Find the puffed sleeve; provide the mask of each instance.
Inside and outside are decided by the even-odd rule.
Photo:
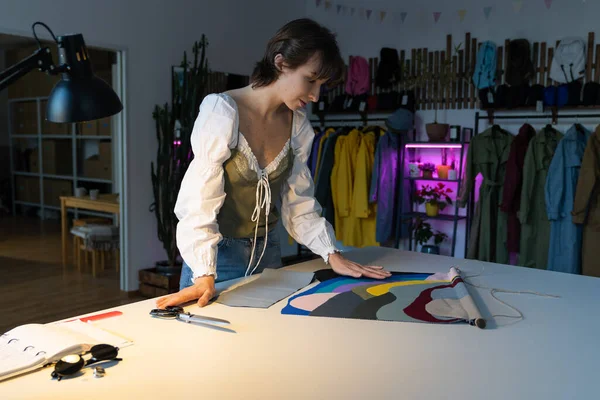
[[[287,231],[297,242],[306,246],[314,253],[322,257],[326,263],[330,255],[338,250],[335,245],[335,236],[332,226],[325,218],[321,217],[322,208],[314,196],[314,185],[307,162],[311,149],[314,133],[309,120],[304,112],[296,110],[295,127],[291,141],[294,154],[294,161],[291,174],[283,186],[281,196],[282,202],[281,206],[282,222]]]
[[[193,271],[192,281],[198,277],[206,275],[214,275],[216,280],[217,245],[223,237],[218,230],[217,217],[225,199],[223,163],[230,157],[231,149],[235,147],[238,137],[233,130],[237,131],[237,110],[232,99],[220,94],[209,94],[202,102],[191,135],[191,145],[194,157],[185,174],[178,195],[174,211],[179,220],[176,233],[177,245],[183,259]]]

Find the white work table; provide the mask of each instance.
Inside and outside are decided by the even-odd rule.
[[[600,399],[600,386],[598,376],[600,320],[597,307],[600,302],[600,279],[381,248],[370,248],[348,253],[349,258],[359,262],[380,264],[390,270],[416,272],[447,272],[452,265],[459,267],[464,275],[478,274],[485,268],[481,276],[466,280],[485,286],[514,290],[528,290],[558,295],[559,299],[520,294],[496,294],[525,314],[525,320],[519,321],[504,318],[488,319],[488,328],[483,330],[466,324],[452,325],[375,321],[284,315],[279,312],[288,301],[284,300],[267,309],[234,308],[215,303],[201,310],[194,304],[185,311],[227,319],[236,333],[227,333],[173,320],[150,318],[149,311],[156,306],[153,299],[111,309],[122,311],[124,315],[97,321],[97,325],[132,339],[136,343],[119,351],[123,361],[106,368],[106,377],[94,378],[89,370],[83,376],[59,381],[51,380],[49,368],[0,383],[0,399],[169,399],[182,398],[223,399],[578,399]],[[483,315],[515,313],[491,297],[489,291],[468,286],[469,290]],[[289,267],[293,270],[313,271],[325,267],[320,259]]]

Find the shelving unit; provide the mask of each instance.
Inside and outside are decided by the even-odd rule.
[[[82,135],[82,126],[74,123],[67,126],[45,122],[44,110],[47,97],[10,98],[8,102],[10,157],[12,183],[12,214],[17,214],[19,206],[38,208],[42,219],[46,219],[48,210],[59,211],[58,196],[63,195],[73,195],[75,188],[86,185],[103,187],[105,192],[112,192],[114,188],[114,178],[112,164],[112,145],[105,145],[110,151],[108,165],[110,169],[105,178],[83,176],[83,169],[86,145],[92,141],[98,142],[98,148],[102,147],[101,143],[112,143],[112,135]],[[55,142],[48,147],[62,147],[62,154],[58,151],[51,156],[57,158],[63,157],[67,154],[68,159],[55,159],[54,163],[58,166],[55,173],[44,172],[49,160],[45,156],[48,146],[44,147],[50,141]],[[36,110],[26,121],[30,121],[23,126],[22,120],[16,121],[16,107],[28,107],[30,111]],[[108,217],[113,215],[88,211],[72,210],[77,218],[80,214]],[[69,132],[68,134],[54,134],[55,130]],[[19,141],[29,141],[24,149]],[[22,155],[31,150],[30,156],[26,157]],[[61,181],[66,181],[71,184],[60,184]]]
[[[403,181],[407,181],[410,186],[411,197],[415,190],[418,182],[422,181],[431,182],[449,182],[456,183],[457,187],[455,194],[454,205],[454,214],[448,214],[441,213],[436,216],[429,216],[425,213],[414,210],[414,202],[411,198],[409,201],[409,211],[404,211],[406,207],[403,196],[399,196],[400,201],[398,217],[399,219],[397,227],[409,220],[409,250],[413,250],[413,220],[418,217],[424,220],[436,220],[449,222],[453,222],[453,231],[451,237],[451,256],[454,258],[456,247],[458,223],[464,220],[468,224],[470,217],[468,208],[466,215],[459,215],[459,208],[456,203],[456,199],[461,189],[465,151],[465,147],[469,145],[469,141],[465,140],[463,131],[460,142],[441,142],[419,141],[414,138],[410,141],[404,141],[402,144],[401,165],[400,172]],[[429,178],[421,177],[413,177],[407,174],[407,169],[408,163],[406,162],[407,152],[421,150],[440,150],[444,148],[460,150],[460,154],[457,173],[457,179],[443,179],[436,177]],[[466,253],[467,240],[465,238],[465,255]],[[396,246],[399,247],[399,234]]]

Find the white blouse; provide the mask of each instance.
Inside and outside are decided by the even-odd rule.
[[[179,221],[176,234],[177,244],[183,259],[193,272],[192,281],[201,276],[214,275],[216,280],[217,245],[222,238],[217,221],[217,216],[226,196],[224,189],[224,164],[230,157],[232,148],[237,148],[247,158],[251,168],[260,177],[276,169],[291,145],[294,155],[294,162],[290,176],[283,186],[281,193],[281,216],[284,227],[295,240],[323,258],[327,263],[329,255],[338,250],[335,245],[335,236],[332,226],[321,215],[322,208],[314,196],[314,184],[307,163],[313,142],[314,132],[304,110],[294,111],[292,133],[291,137],[275,160],[262,171],[244,136],[239,133],[239,122],[236,103],[228,94],[210,94],[204,98],[192,131],[191,144],[194,156],[183,179],[174,210]]]

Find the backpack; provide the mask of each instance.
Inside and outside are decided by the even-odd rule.
[[[555,81],[561,83],[568,83],[576,80],[584,76],[586,59],[586,47],[583,39],[574,37],[569,37],[561,40],[555,51],[550,70],[550,78]]]
[[[368,92],[370,84],[369,67],[368,61],[364,57],[356,56],[351,59],[347,75],[345,90],[348,95],[355,96],[364,94]]]
[[[401,75],[401,71],[399,63],[399,59],[397,50],[392,48],[382,48],[380,51],[380,61],[378,65],[376,77],[376,86],[385,89],[389,89],[392,85],[400,80]]]
[[[497,55],[496,44],[490,41],[487,41],[482,43],[477,55],[475,70],[473,74],[473,81],[477,89],[483,89],[495,86]]]
[[[527,84],[534,74],[534,69],[530,52],[530,44],[528,40],[524,39],[510,40],[508,51],[509,50],[505,77],[506,83],[512,86]]]

